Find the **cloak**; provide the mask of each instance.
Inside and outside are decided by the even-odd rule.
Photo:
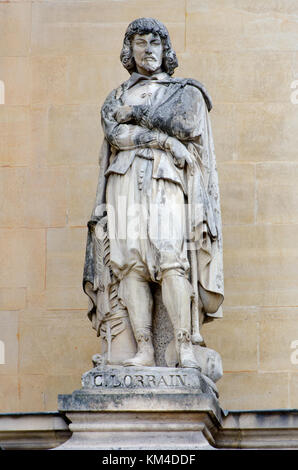
[[[168,76],[161,81],[167,88],[164,99],[154,106],[139,108],[139,112],[135,116],[135,123],[147,129],[158,130],[183,142],[192,156],[194,165],[192,173],[186,164],[185,175],[187,186],[188,216],[187,218],[189,255],[192,277],[197,280],[197,289],[204,312],[200,322],[204,322],[222,316],[221,306],[224,297],[222,247],[222,232],[220,202],[216,162],[211,127],[208,114],[212,107],[211,99],[203,84],[192,79],[172,78]],[[116,155],[111,142],[105,136],[99,157],[100,169],[95,202],[91,217],[88,223],[88,229],[83,281],[83,288],[91,302],[88,316],[99,336],[104,321],[109,319],[114,321],[114,335],[121,331],[121,319],[128,314],[117,298],[117,289],[118,283],[109,265],[107,222],[104,206],[106,202],[106,187],[108,178],[105,174],[110,164],[110,157]],[[125,91],[143,77],[135,73],[107,97],[102,109],[102,115],[113,113],[117,107],[122,106],[121,97]]]

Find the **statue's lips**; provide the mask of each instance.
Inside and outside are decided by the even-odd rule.
[[[146,57],[145,56],[144,61],[151,62],[156,62],[156,58],[152,57]]]

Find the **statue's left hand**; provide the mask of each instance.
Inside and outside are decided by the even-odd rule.
[[[165,142],[165,149],[170,151],[173,157],[174,162],[175,164],[178,168],[182,168],[185,166],[185,162],[187,163],[190,168],[191,175],[192,173],[193,175],[194,167],[194,162],[191,154],[190,153],[182,143],[177,139],[172,137],[168,137]]]
[[[121,106],[116,113],[115,118],[118,123],[123,123],[128,122],[132,119],[133,115],[133,108],[132,106],[124,105],[126,106]]]

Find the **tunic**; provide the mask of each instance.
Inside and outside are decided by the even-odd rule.
[[[161,281],[163,272],[174,269],[183,275],[187,273],[189,269],[186,245],[186,236],[184,196],[186,189],[184,170],[176,167],[170,152],[148,146],[136,147],[138,132],[145,132],[132,125],[122,125],[120,131],[118,126],[111,132],[107,132],[119,149],[105,174],[108,178],[106,194],[108,219],[108,228],[110,244],[110,261],[113,272],[121,280],[129,271],[133,270],[146,279],[157,282]],[[153,106],[164,99],[166,88],[161,79],[168,76],[164,73],[157,75],[149,80],[142,78],[133,86],[126,91],[122,97],[123,105],[138,105]]]

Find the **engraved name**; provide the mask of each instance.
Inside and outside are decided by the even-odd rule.
[[[183,386],[185,387],[189,386],[187,379],[187,375],[176,374],[172,374],[165,376],[162,375],[158,376],[150,374],[136,374],[130,375],[128,374],[121,377],[111,374],[108,375],[104,374],[99,374],[94,377],[94,384],[98,387],[107,387],[111,388],[124,387],[129,387],[133,388],[137,387],[150,388],[179,387]]]

